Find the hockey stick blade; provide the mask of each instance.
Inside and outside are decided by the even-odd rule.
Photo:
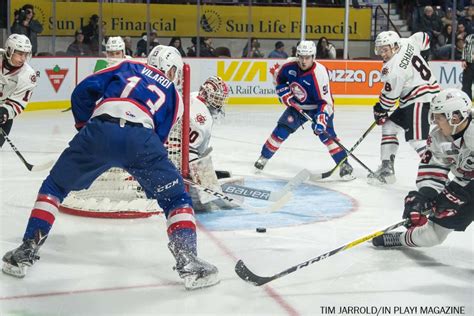
[[[245,204],[229,196],[228,195],[200,185],[200,184],[196,183],[189,179],[184,178],[183,181],[187,184],[191,185],[200,190],[206,193],[216,197],[222,200],[227,202],[232,203],[242,208],[246,209],[260,213],[266,213],[276,211],[282,207],[290,200],[292,196],[291,192],[289,192],[285,195],[279,200],[266,206],[262,207],[257,207]]]
[[[316,257],[289,268],[281,272],[269,277],[258,276],[249,269],[242,260],[238,261],[235,267],[236,274],[243,280],[256,286],[260,286],[274,280],[294,272],[300,269],[308,266],[314,263],[328,258],[338,253],[354,247],[364,242],[369,241],[378,236],[395,229],[408,223],[408,218],[403,220],[376,232],[370,234],[357,239],[344,245],[320,255]]]
[[[33,172],[40,171],[47,169],[53,165],[54,161],[52,160],[40,165],[33,165],[26,161],[26,160],[20,152],[13,143],[4,130],[0,126],[0,133],[8,143],[11,147],[15,153],[20,159],[28,170]]]
[[[284,198],[287,194],[295,189],[299,185],[310,178],[310,173],[307,169],[303,169],[286,184],[281,190],[274,192],[250,187],[241,185],[231,184],[230,183],[222,185],[223,192],[225,193],[256,199],[277,202]]]
[[[55,160],[51,160],[42,164],[36,165],[30,165],[31,167],[31,169],[27,167],[30,171],[36,172],[46,170],[52,167],[55,162]]]

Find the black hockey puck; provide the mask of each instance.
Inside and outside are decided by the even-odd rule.
[[[266,228],[262,227],[258,227],[257,229],[256,227],[256,232],[261,233],[265,233],[266,232]]]

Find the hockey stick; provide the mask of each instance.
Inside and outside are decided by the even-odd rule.
[[[342,246],[325,253],[316,257],[294,266],[272,276],[266,277],[257,275],[248,268],[242,260],[240,260],[236,263],[235,270],[236,274],[243,280],[256,286],[260,286],[269,282],[287,275],[316,262],[326,259],[329,257],[358,245],[364,242],[372,240],[372,239],[406,224],[410,221],[408,218],[403,220],[376,232],[370,234],[357,239]]]
[[[256,212],[263,213],[276,211],[282,207],[290,200],[292,196],[291,192],[289,192],[285,195],[279,200],[265,207],[256,207],[245,204],[225,194],[203,186],[189,179],[183,178],[183,181],[187,184],[191,185],[196,188],[206,193],[216,197],[222,200],[236,205],[242,208],[245,208]]]
[[[316,181],[324,179],[329,177],[345,162],[348,158],[348,156],[346,156],[335,166],[330,170],[329,171],[318,174],[314,174],[314,173],[311,174],[309,179],[312,181]],[[350,150],[351,154],[365,138],[373,129],[377,125],[375,120],[352,147]]]
[[[62,112],[67,112],[72,110],[72,107],[70,107],[68,108],[61,111]]]
[[[40,171],[48,169],[54,164],[54,160],[51,160],[45,163],[38,165],[33,165],[27,162],[26,160],[16,147],[8,136],[3,129],[3,128],[0,127],[0,134],[2,135],[12,148],[13,150],[23,163],[29,171]]]
[[[386,183],[386,181],[383,177],[379,176],[378,176],[368,167],[361,161],[350,151],[335,138],[328,134],[325,130],[324,133],[327,137],[333,141],[349,155],[363,167],[371,174],[376,178],[383,183]],[[292,104],[293,109],[294,108],[302,115],[308,120],[314,124],[316,124],[312,117],[311,117],[305,112],[299,106],[295,104]]]
[[[310,174],[309,170],[303,169],[286,184],[281,190],[274,192],[240,185],[232,184],[226,184],[222,185],[223,192],[234,195],[242,196],[250,198],[263,200],[276,202],[283,198],[286,194],[292,191],[299,185],[310,178]]]

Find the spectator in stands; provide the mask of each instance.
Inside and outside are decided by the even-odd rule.
[[[152,30],[150,33],[150,37],[149,41],[148,41],[147,34],[146,32],[142,33],[142,37],[137,43],[137,49],[136,56],[139,57],[146,57],[151,50],[156,46],[159,45],[157,34],[157,30]],[[146,46],[147,48],[147,42],[150,42],[149,43],[149,49],[147,52]]]
[[[433,51],[440,46],[441,42],[439,37],[440,37],[442,29],[442,22],[439,16],[434,13],[433,7],[429,6],[425,6],[424,10],[424,14],[421,18],[418,27],[418,31],[426,32],[430,37],[430,46],[432,51]]]
[[[474,34],[469,34],[466,38],[463,50],[462,59],[463,76],[462,81],[462,90],[472,99],[472,86],[474,78]]]
[[[188,57],[211,57],[215,57],[214,50],[212,46],[212,39],[207,37],[200,37],[200,39],[199,56],[197,56],[197,51],[196,47],[197,43],[197,37],[193,37],[191,40],[193,45],[192,46],[188,48],[188,52],[187,53]]]
[[[442,46],[447,45],[451,45],[452,43],[452,25],[450,24],[448,24],[444,26],[442,33],[441,41]]]
[[[458,23],[456,33],[456,39],[462,39],[464,40],[467,35],[467,33],[465,27],[463,23]]]
[[[264,55],[260,50],[260,44],[257,38],[251,38],[250,41],[250,51],[248,47],[249,45],[249,41],[247,41],[242,53],[242,57],[255,58],[260,58],[264,57]]]
[[[127,37],[129,36],[123,38],[123,39],[125,43],[125,55],[132,56],[134,56],[132,46],[132,42],[131,37]]]
[[[91,56],[92,52],[89,46],[89,45],[84,43],[84,36],[82,30],[77,30],[75,33],[75,39],[73,43],[68,46],[67,53],[68,56]]]
[[[277,41],[275,44],[275,49],[267,56],[270,58],[284,58],[284,59],[288,58],[288,54],[284,51],[284,43],[281,41]]]
[[[464,15],[463,17],[459,18],[459,23],[462,23],[465,27],[467,34],[471,34],[474,33],[474,24],[473,20],[474,16],[474,6],[469,6],[465,8]]]
[[[333,44],[329,43],[326,37],[321,37],[318,42],[317,44],[316,59],[336,59],[336,50]]]
[[[218,57],[230,58],[231,57],[231,53],[229,48],[227,47],[216,47],[214,51],[215,56]]]
[[[452,18],[453,18],[452,14],[452,10],[453,9],[449,8],[445,11],[445,16],[441,17],[441,20],[444,26],[453,24],[452,23]]]
[[[34,9],[33,5],[29,4],[25,4],[20,10],[15,11],[14,16],[14,22],[11,28],[11,33],[21,34],[25,35],[29,38],[32,45],[32,55],[35,56],[37,52],[38,46],[37,35],[43,31],[43,27],[40,22],[34,19]]]
[[[186,57],[186,54],[183,49],[182,46],[181,38],[179,37],[172,37],[170,41],[168,46],[172,46],[176,48],[178,50],[182,57]]]
[[[92,52],[92,54],[97,55],[99,51],[99,17],[97,14],[93,14],[90,18],[88,24],[82,28],[82,33],[84,37],[84,43],[88,45],[89,45],[90,49]]]

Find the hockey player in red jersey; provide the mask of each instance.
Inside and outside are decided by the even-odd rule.
[[[394,163],[399,144],[397,134],[404,132],[405,139],[421,157],[425,148],[425,141],[429,132],[428,114],[430,101],[441,89],[427,63],[419,52],[429,49],[429,39],[427,34],[422,32],[416,33],[407,39],[401,39],[395,31],[383,31],[377,37],[375,43],[375,52],[383,58],[382,78],[383,88],[379,96],[379,100],[373,108],[374,118],[378,125],[382,125],[381,156],[382,163],[376,172],[368,176],[368,184],[380,184],[381,177],[389,184],[396,182]],[[400,106],[389,116],[389,111],[393,110],[398,100]]]
[[[29,39],[25,35],[13,34],[8,37],[5,43],[5,50],[0,48],[0,126],[7,135],[10,133],[13,123],[13,119],[23,112],[27,105],[31,97],[33,91],[37,84],[36,73],[27,62],[31,56],[32,46]],[[4,145],[5,139],[0,132],[0,148]]]
[[[461,90],[449,88],[440,92],[433,100],[430,107],[430,120],[435,127],[430,134],[427,143],[427,148],[419,165],[418,174],[416,182],[418,190],[409,192],[405,199],[405,207],[402,218],[410,218],[408,229],[404,232],[389,232],[373,239],[373,245],[380,247],[395,247],[399,246],[418,247],[428,247],[441,244],[452,231],[464,231],[474,219],[474,123],[472,113],[471,99]],[[453,181],[448,178],[450,171],[453,176]],[[429,211],[428,218],[424,212]]]

